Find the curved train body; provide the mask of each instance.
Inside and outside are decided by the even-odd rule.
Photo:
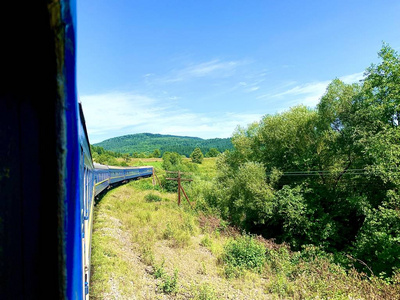
[[[79,167],[78,173],[79,177],[78,183],[80,195],[79,200],[78,209],[74,212],[76,215],[74,219],[78,221],[81,226],[75,229],[74,236],[74,241],[70,242],[76,248],[80,248],[79,241],[80,236],[82,241],[81,249],[74,249],[73,259],[71,268],[71,278],[75,278],[73,286],[69,287],[70,295],[73,299],[77,299],[81,296],[74,291],[81,291],[82,298],[89,298],[90,272],[91,238],[92,231],[94,198],[114,185],[126,182],[130,180],[152,176],[153,172],[153,167],[149,166],[135,167],[121,167],[104,165],[93,162],[90,150],[89,138],[88,137],[81,104],[79,104],[79,116],[77,120],[78,126],[78,141],[80,150]],[[82,273],[74,274],[78,269],[82,269]],[[78,255],[81,250],[82,255]]]
[[[79,246],[79,242],[77,238],[81,237],[82,241],[81,256],[79,254],[79,250],[74,252],[76,253],[73,259],[71,272],[81,269],[83,273],[74,274],[75,284],[70,287],[70,296],[77,300],[80,296],[74,291],[81,291],[82,298],[89,298],[90,268],[91,244],[91,239],[93,219],[94,198],[114,185],[126,182],[130,180],[152,176],[153,172],[153,167],[149,166],[135,167],[120,167],[103,165],[93,162],[90,151],[89,140],[87,134],[81,106],[80,104],[80,118],[78,119],[79,133],[79,142],[81,151],[80,155],[79,174],[79,180],[80,198],[79,211],[74,212],[79,214],[74,219],[79,220],[80,226],[79,232],[75,232],[74,236],[76,240],[73,244]]]
[[[90,243],[93,213],[94,197],[112,185],[128,180],[152,175],[152,167],[122,168],[93,164],[82,108],[77,99],[76,82],[76,4],[74,0],[22,0],[18,1],[6,1],[2,6],[2,11],[7,13],[7,18],[2,18],[4,33],[1,38],[3,46],[1,60],[2,83],[0,90],[0,299],[87,299],[90,275]]]

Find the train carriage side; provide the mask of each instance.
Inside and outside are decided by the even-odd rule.
[[[149,166],[144,166],[140,167],[130,167],[124,168],[125,172],[125,180],[128,180],[141,177],[147,177],[152,175],[153,173],[153,167]]]
[[[125,180],[125,174],[124,170],[125,170],[123,167],[109,166],[110,176],[110,184],[114,184]]]
[[[153,166],[131,167],[123,167],[111,166],[94,163],[94,170],[93,168],[95,190],[94,195],[97,196],[108,187],[124,181],[132,180],[132,179],[151,176],[153,173]]]
[[[99,195],[99,194],[107,188],[110,184],[110,175],[109,166],[103,165],[96,163],[94,163],[94,168],[93,172],[94,176],[95,196]]]

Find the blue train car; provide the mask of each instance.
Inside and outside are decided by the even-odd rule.
[[[79,180],[78,184],[80,193],[79,200],[79,208],[74,211],[75,216],[73,219],[81,226],[74,226],[75,230],[78,228],[71,237],[73,247],[69,248],[67,246],[66,250],[72,250],[73,254],[71,262],[72,266],[67,265],[66,270],[70,272],[71,281],[67,283],[67,294],[68,298],[78,299],[89,298],[90,272],[91,240],[93,219],[94,198],[109,188],[115,185],[139,178],[148,177],[153,175],[153,167],[146,166],[142,167],[120,167],[103,165],[93,162],[90,150],[90,146],[83,112],[81,104],[79,102],[78,127],[79,159]],[[80,290],[80,294],[75,292]],[[68,216],[65,220],[69,221]]]
[[[2,37],[2,84],[0,88],[0,278],[0,299],[87,299],[89,294],[90,268],[90,244],[93,216],[94,197],[113,185],[128,180],[152,175],[152,167],[123,168],[93,164],[82,107],[77,100],[76,79],[76,5],[74,0],[22,0],[18,1],[6,1],[2,6],[2,11],[7,12],[8,18],[2,18],[4,33]]]
[[[94,163],[94,171],[93,169],[95,180],[95,194],[96,196],[109,186],[113,184],[121,182],[142,177],[147,177],[153,175],[153,167],[149,166],[139,167],[124,167],[108,166]]]

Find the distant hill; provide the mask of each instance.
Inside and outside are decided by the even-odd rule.
[[[208,152],[210,148],[215,148],[221,152],[233,148],[230,138],[226,138],[204,139],[196,137],[180,136],[145,133],[126,135],[105,140],[99,143],[94,144],[94,146],[99,146],[111,151],[122,153],[152,153],[155,149],[159,149],[162,155],[165,152],[176,152],[182,155],[189,156],[197,146],[200,148],[204,154]]]

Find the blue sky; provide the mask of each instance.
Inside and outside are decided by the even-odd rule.
[[[337,77],[348,83],[360,80],[365,69],[372,63],[378,63],[377,53],[385,41],[398,51],[400,50],[400,0],[341,1],[197,0],[166,1],[140,0],[80,0],[77,5],[78,24],[77,63],[78,93],[82,102],[91,143],[120,135],[145,132],[192,136],[206,138],[229,137],[238,125],[243,126],[261,119],[263,115],[281,112],[300,103],[314,108],[330,81]]]

